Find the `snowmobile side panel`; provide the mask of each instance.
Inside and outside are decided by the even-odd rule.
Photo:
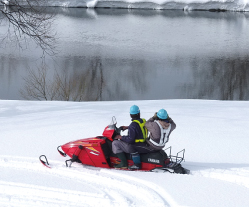
[[[104,153],[101,146],[103,144],[105,144],[105,138],[107,137],[100,136],[99,137],[77,140],[73,142],[70,142],[66,144],[61,146],[62,150],[70,157],[72,158],[71,161],[73,162],[78,161],[76,162],[80,162],[83,164],[89,165],[97,167],[107,168],[111,168],[110,167],[107,161]],[[79,150],[79,146],[83,148]]]
[[[140,154],[141,158],[141,162],[155,164],[155,165],[159,165],[163,166],[168,163],[165,163],[165,161],[169,162],[167,154],[162,150],[161,151],[155,152],[144,154]]]
[[[155,164],[152,163],[149,163],[141,162],[141,170],[144,171],[150,171],[152,169],[157,168],[161,168],[164,166]],[[120,159],[117,157],[110,157],[110,164],[113,169],[114,165],[118,164],[120,163]],[[130,166],[134,165],[134,162],[132,160],[128,159],[127,158],[127,162],[128,166]]]
[[[110,168],[110,167],[106,159],[105,154],[104,154],[100,144],[98,146],[88,147],[84,147],[86,152],[91,160],[94,164],[94,166],[99,167],[106,168]],[[79,157],[79,158],[84,165],[85,163],[85,158],[83,157]]]

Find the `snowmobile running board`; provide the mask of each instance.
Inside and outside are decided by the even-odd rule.
[[[158,167],[151,170],[150,171],[150,172],[163,173],[169,173],[184,174],[190,174],[190,170],[186,169],[187,168],[183,168],[180,164],[171,168],[169,167]]]
[[[40,161],[45,166],[49,168],[52,168],[49,165],[48,161],[45,155],[41,155],[39,158]],[[45,159],[45,161],[43,159]],[[44,157],[44,158],[43,158]],[[43,158],[43,159],[42,158]]]

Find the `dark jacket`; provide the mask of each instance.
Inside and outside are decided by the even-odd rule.
[[[138,123],[134,122],[133,122],[129,125],[128,130],[128,135],[126,136],[122,136],[121,140],[128,143],[133,144],[135,143],[135,139],[143,139],[143,135],[140,127]],[[139,120],[141,123],[142,119],[141,119],[136,119]],[[134,120],[133,118],[132,122]]]

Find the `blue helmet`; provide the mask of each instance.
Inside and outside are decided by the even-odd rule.
[[[140,112],[139,107],[136,105],[134,105],[130,107],[130,114],[133,115],[141,113]]]
[[[160,109],[157,113],[157,117],[160,119],[167,119],[168,117],[167,111],[164,109]]]

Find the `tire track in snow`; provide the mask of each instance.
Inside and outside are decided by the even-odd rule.
[[[142,207],[151,206],[163,207],[176,204],[165,191],[152,183],[146,182],[137,178],[133,178],[132,176],[123,175],[115,170],[102,170],[104,169],[97,170],[93,170],[82,167],[82,165],[76,165],[70,168],[63,167],[61,162],[49,161],[55,166],[51,169],[48,169],[41,165],[38,160],[32,158],[8,157],[0,156],[0,168],[8,168],[17,170],[23,170],[29,172],[41,173],[43,175],[55,177],[63,179],[68,179],[88,187],[97,192],[95,193],[83,193],[77,190],[73,191],[57,188],[53,188],[45,186],[33,185],[22,183],[13,184],[13,182],[0,181],[0,204],[4,204],[4,200],[8,199],[7,203],[9,202],[15,206],[14,200],[18,200],[32,205],[34,201],[33,199],[27,199],[27,195],[30,193],[35,199],[44,205],[50,206],[63,205],[66,201],[66,206],[128,206],[144,206]],[[52,200],[50,196],[56,197],[56,201]],[[16,193],[10,193],[15,189],[19,189],[18,191],[14,191]],[[81,203],[76,205],[74,201]],[[71,195],[72,199],[66,195]]]

